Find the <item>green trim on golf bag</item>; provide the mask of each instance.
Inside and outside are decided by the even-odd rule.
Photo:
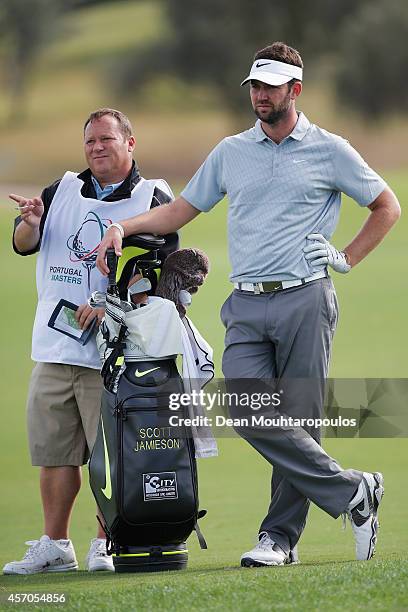
[[[149,293],[153,294],[159,280],[161,271],[161,267],[164,261],[166,253],[162,250],[165,246],[165,239],[159,236],[147,235],[132,235],[123,239],[122,248],[122,256],[117,260],[116,275],[116,282],[118,286],[121,299],[126,300],[128,283],[135,272],[135,266],[140,269],[144,276],[150,280],[152,285],[152,289]]]
[[[188,415],[169,410],[169,394],[183,392],[183,385],[174,360],[167,360],[129,363],[121,377],[116,395],[103,390],[100,421],[96,440],[89,463],[90,485],[104,520],[104,527],[110,544],[109,551],[124,554],[126,548],[179,545],[183,543],[195,529],[202,549],[207,547],[196,522],[206,513],[198,510],[198,495],[197,472],[194,445],[190,432],[184,427],[169,426],[169,416],[183,417]]]

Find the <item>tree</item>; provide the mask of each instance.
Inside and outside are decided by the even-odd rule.
[[[59,16],[63,9],[63,0],[30,0],[29,4],[26,0],[3,0],[0,12],[0,32],[5,42],[7,72],[9,79],[9,88],[11,99],[11,120],[19,119],[23,116],[25,100],[25,94],[29,76],[38,53],[42,46],[55,36]]]
[[[11,120],[21,120],[24,114],[26,97],[25,95],[30,77],[36,60],[41,49],[51,42],[60,33],[61,19],[62,15],[67,11],[91,4],[101,4],[107,0],[2,0],[0,7],[0,31],[4,44],[5,65],[11,101]]]
[[[394,112],[404,112],[408,104],[408,84],[405,71],[408,64],[408,5],[405,1],[395,0],[375,0],[368,5],[361,7],[354,19],[346,22],[342,30],[340,54],[342,61],[337,80],[338,95],[344,104],[362,113],[370,119]]]
[[[249,0],[166,0],[163,5],[167,18],[169,29],[167,36],[142,49],[138,48],[134,55],[122,59],[119,66],[115,66],[113,71],[121,92],[126,95],[138,92],[153,79],[161,75],[175,76],[190,84],[206,84],[215,89],[223,105],[235,115],[247,110],[246,92],[241,90],[237,86],[249,70],[253,53],[274,40],[283,40],[292,46],[299,48],[307,66],[313,64],[319,54],[333,48],[337,42],[336,32],[346,18],[369,0],[315,0],[308,2],[301,0],[259,0],[255,3]]]

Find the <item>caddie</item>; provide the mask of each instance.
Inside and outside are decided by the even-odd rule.
[[[361,157],[346,140],[311,123],[303,113],[296,110],[296,102],[302,91],[303,63],[299,52],[282,42],[276,42],[256,52],[250,71],[241,85],[249,84],[250,100],[258,121],[250,129],[222,140],[213,150],[171,207],[165,207],[119,222],[124,234],[147,231],[161,234],[176,230],[192,220],[201,212],[208,212],[227,195],[228,199],[228,233],[233,291],[222,307],[221,318],[226,328],[223,374],[231,382],[251,379],[306,380],[308,392],[299,405],[286,405],[284,410],[302,411],[302,417],[321,417],[323,396],[322,385],[327,378],[332,341],[338,319],[338,305],[329,269],[346,275],[377,246],[399,218],[400,207],[395,195],[385,182]],[[334,518],[347,513],[355,535],[357,560],[370,559],[373,555],[378,529],[378,509],[383,491],[382,474],[343,468],[321,448],[319,431],[301,427],[275,428],[269,432],[254,427],[240,428],[239,432],[273,467],[271,501],[268,511],[260,526],[258,544],[240,557],[242,566],[274,566],[292,562],[296,556],[293,552],[305,526],[310,500]],[[356,236],[340,251],[330,242],[339,218],[342,192],[368,211],[367,220]],[[97,265],[106,275],[105,251],[112,245],[119,254],[122,238],[117,227],[106,233],[99,250]]]
[[[94,336],[84,345],[48,325],[58,302],[63,299],[78,306],[75,317],[82,331],[103,318],[104,310],[91,308],[86,302],[93,291],[105,291],[107,283],[95,265],[97,250],[105,231],[121,218],[136,215],[172,200],[172,191],[164,180],[146,180],[142,178],[133,157],[135,141],[130,121],[122,112],[108,108],[102,108],[90,114],[84,125],[84,151],[88,167],[84,172],[66,172],[62,178],[44,189],[41,196],[29,199],[13,194],[9,197],[17,203],[20,216],[16,219],[13,240],[14,251],[22,256],[37,253],[37,278],[38,302],[33,331],[32,358],[36,363],[32,374],[28,397],[28,431],[32,464],[40,467],[40,483],[44,517],[44,533],[39,539],[27,541],[29,547],[23,559],[7,563],[3,569],[4,574],[23,574],[77,570],[78,564],[69,533],[69,523],[75,499],[81,484],[81,466],[86,463],[95,440],[99,418],[102,386],[99,357]],[[92,540],[86,562],[88,571],[113,570],[112,558],[106,554],[106,540],[104,532],[98,527],[97,537]],[[163,260],[168,253],[178,248],[178,234],[168,235],[159,255]]]

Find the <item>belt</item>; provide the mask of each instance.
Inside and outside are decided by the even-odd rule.
[[[270,281],[254,283],[234,283],[234,287],[238,290],[252,292],[256,294],[275,292],[303,285],[316,280],[329,277],[327,271],[324,270],[309,277],[288,281]]]

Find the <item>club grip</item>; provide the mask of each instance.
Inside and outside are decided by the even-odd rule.
[[[108,278],[108,286],[116,285],[116,275],[118,262],[118,258],[115,252],[115,248],[108,248],[106,252],[106,259],[107,265],[109,269]]]

